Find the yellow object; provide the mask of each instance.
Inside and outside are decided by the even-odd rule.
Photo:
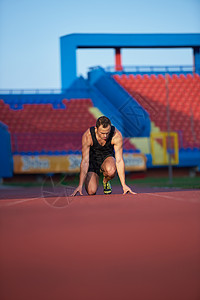
[[[150,152],[150,142],[148,137],[140,137],[138,138],[130,138],[130,143],[131,143],[144,154],[149,154]]]
[[[90,113],[97,119],[102,116],[103,116],[103,115],[99,109],[95,107],[90,107],[89,110]]]
[[[175,165],[179,163],[179,157],[178,138],[178,134],[175,132],[169,132],[171,133],[165,132],[152,132],[150,138],[151,144],[152,164],[155,165],[168,165],[169,163],[169,155],[171,155],[171,164]],[[168,148],[168,145],[170,142],[170,140],[167,144],[169,138],[171,141],[171,146],[170,144]]]
[[[82,156],[78,154],[69,154],[67,155],[54,155],[50,156],[46,155],[13,155],[14,169],[14,173],[19,174],[33,174],[37,173],[39,174],[44,173],[42,174],[49,173],[80,173],[80,165]],[[133,153],[127,154],[127,153],[123,155],[125,164],[125,171],[131,171],[146,170],[146,159],[145,155],[141,154]]]
[[[60,173],[64,172],[73,173],[79,172],[81,159],[83,159],[81,155],[70,154],[72,155],[61,155],[57,156],[39,155],[32,156],[26,155],[15,155],[13,156],[14,168],[14,173],[27,173],[31,174],[36,173]]]

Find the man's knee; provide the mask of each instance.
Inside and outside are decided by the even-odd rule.
[[[97,174],[93,172],[89,172],[87,175],[85,183],[85,188],[88,195],[95,195],[98,188],[98,182],[99,178]]]
[[[86,191],[87,191],[88,195],[95,195],[97,190],[97,188],[93,187],[88,187]]]
[[[113,178],[115,176],[116,172],[116,166],[114,165],[109,165],[107,166],[105,171],[106,175],[107,176],[111,178]]]

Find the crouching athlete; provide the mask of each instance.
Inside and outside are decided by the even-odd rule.
[[[114,178],[117,171],[123,190],[123,194],[130,193],[135,194],[125,183],[125,167],[123,157],[123,139],[121,133],[115,127],[111,125],[111,121],[105,116],[102,116],[96,120],[96,127],[91,127],[83,134],[82,139],[82,158],[80,168],[80,175],[79,184],[72,194],[73,197],[78,193],[83,196],[82,190],[85,182],[85,188],[89,196],[90,195],[95,195],[98,188],[99,182],[99,178],[101,171],[103,174],[103,182],[104,194],[112,194],[112,189],[110,180]]]

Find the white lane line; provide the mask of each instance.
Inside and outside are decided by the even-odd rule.
[[[178,201],[182,201],[196,203],[200,203],[200,199],[191,199],[193,198],[189,199],[179,198],[172,196],[164,195],[156,193],[148,193],[148,195],[160,197],[164,198],[171,199]]]
[[[0,207],[14,206],[15,205],[30,201],[38,200],[42,198],[40,197],[38,198],[30,198],[22,200],[19,200],[14,202],[4,203],[2,205],[0,200]],[[7,200],[5,201],[7,201],[11,200],[9,199]]]

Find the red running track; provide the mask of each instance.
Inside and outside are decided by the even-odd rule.
[[[13,198],[0,200],[0,238],[1,242],[0,255],[0,293],[1,300],[41,300],[61,300],[127,300],[131,299],[142,300],[200,300],[200,191],[194,190],[192,191],[182,191],[147,193],[123,196],[118,194],[103,196],[61,197],[56,199],[52,197],[46,199],[42,197],[30,198]],[[61,205],[55,205],[56,201],[60,201]]]

